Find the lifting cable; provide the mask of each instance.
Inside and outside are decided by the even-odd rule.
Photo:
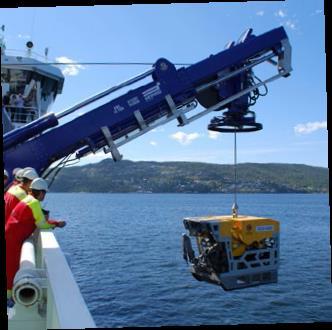
[[[130,66],[128,65],[137,66],[152,66],[156,63],[154,62],[69,62],[71,63],[65,62],[43,62],[39,63],[13,63],[9,65],[14,66],[32,66],[30,65],[36,66],[55,65],[53,66],[70,65],[74,66],[77,65],[88,65],[90,66],[97,65],[124,66]],[[176,66],[189,66],[193,64],[187,63],[172,63]]]
[[[47,173],[43,175],[44,180],[45,179],[53,172],[54,172],[48,186],[49,189],[52,185],[55,179],[58,175],[61,170],[65,167],[67,167],[75,165],[80,162],[76,158],[72,159],[69,158],[72,156],[72,153],[63,158],[54,168],[50,169]]]
[[[237,136],[236,127],[234,127],[234,191],[232,211],[233,218],[236,218],[238,215],[237,193]]]

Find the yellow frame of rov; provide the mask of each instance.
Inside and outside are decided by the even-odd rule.
[[[248,246],[252,246],[256,248],[263,248],[261,241],[267,238],[272,238],[272,236],[278,234],[280,230],[280,225],[278,221],[268,218],[264,218],[262,217],[238,215],[237,217],[229,216],[219,216],[203,217],[198,220],[201,221],[213,222],[215,226],[217,222],[219,226],[219,234],[223,237],[228,237],[232,243],[232,252],[234,257],[240,256],[243,254]],[[198,237],[199,246],[203,237]]]

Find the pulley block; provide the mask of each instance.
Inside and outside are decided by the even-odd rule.
[[[244,113],[237,113],[228,111],[223,114],[223,116],[219,116],[212,118],[208,127],[209,130],[224,133],[247,132],[252,132],[260,130],[264,127],[261,123],[257,123],[255,119],[255,113],[252,111],[248,111]]]

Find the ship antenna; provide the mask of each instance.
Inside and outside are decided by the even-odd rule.
[[[6,46],[5,44],[4,35],[5,29],[5,25],[2,25],[1,28],[2,34],[1,32],[0,39],[1,55],[4,55],[5,53]]]
[[[44,51],[45,58],[46,62],[48,59],[48,55],[49,49],[47,46]]]

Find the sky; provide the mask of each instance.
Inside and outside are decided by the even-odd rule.
[[[230,3],[104,6],[0,9],[0,24],[6,26],[5,37],[7,49],[25,49],[25,44],[29,39],[35,43],[34,51],[42,55],[45,48],[49,48],[49,61],[73,63],[61,68],[65,76],[65,82],[62,94],[58,96],[51,110],[59,112],[92,95],[148,70],[152,66],[94,66],[74,64],[85,62],[144,62],[153,63],[159,58],[164,57],[174,63],[195,63],[223,50],[227,41],[236,40],[246,28],[253,28],[254,34],[259,35],[280,26],[284,26],[292,46],[292,72],[290,77],[277,80],[268,85],[269,95],[260,98],[251,110],[255,111],[257,121],[263,124],[263,130],[257,132],[237,134],[237,159],[239,163],[251,162],[262,163],[294,163],[328,167],[328,153],[324,3],[320,0],[255,1],[244,3]],[[177,122],[171,122],[152,131],[121,147],[120,151],[124,158],[135,161],[194,161],[224,164],[233,164],[234,134],[213,134],[206,129],[211,118],[220,113],[212,113],[184,127],[177,127]],[[80,165],[97,162],[110,157],[101,152],[82,159]],[[262,69],[258,72],[263,75],[268,73]]]

